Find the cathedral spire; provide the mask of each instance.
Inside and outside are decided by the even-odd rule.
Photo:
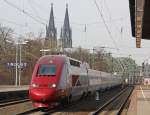
[[[49,27],[54,28],[55,28],[54,18],[53,9],[53,2],[51,5],[51,9],[49,22]]]
[[[64,22],[64,25],[63,25],[65,29],[69,29],[70,27],[69,19],[68,10],[68,4],[66,4],[66,10]]]
[[[47,46],[49,46],[49,48],[53,48],[57,47],[57,31],[55,27],[54,17],[53,8],[53,4],[51,4],[51,8],[49,22],[48,26],[46,26],[46,38],[45,39],[49,41],[46,41]]]
[[[62,40],[62,44],[63,48],[72,48],[72,31],[70,25],[69,19],[68,8],[68,4],[66,4],[66,11],[65,15],[64,22],[63,26],[61,30],[61,36],[60,36]]]
[[[54,20],[53,6],[53,4],[51,4],[51,9],[49,21],[49,24],[46,30],[46,34],[47,32],[46,37],[49,38],[55,38],[56,36],[56,30]]]

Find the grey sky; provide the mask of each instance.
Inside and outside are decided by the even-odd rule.
[[[23,9],[37,19],[46,24],[48,23],[50,12],[50,6],[52,2],[54,5],[54,10],[55,22],[58,33],[58,37],[59,39],[61,26],[62,27],[65,14],[66,3],[68,3],[70,21],[73,33],[73,47],[79,46],[87,48],[90,48],[98,46],[117,47],[113,43],[112,39],[110,38],[106,29],[99,14],[95,4],[94,5],[94,0],[6,0],[12,3],[17,6],[21,9]],[[108,26],[112,34],[113,38],[116,43],[118,48],[120,49],[119,52],[115,50],[111,50],[115,56],[128,56],[131,54],[134,59],[136,59],[137,63],[140,63],[150,57],[150,47],[149,45],[150,41],[142,40],[142,49],[135,49],[135,39],[131,37],[130,16],[129,11],[128,0],[96,0],[102,12]],[[42,30],[44,32],[43,37],[45,34],[45,26],[35,21],[26,15],[25,15],[20,11],[7,4],[4,0],[0,0],[0,23],[6,26],[12,27],[16,32],[15,36],[25,35],[25,33],[32,32],[36,34]],[[84,32],[86,23],[86,32]],[[121,32],[121,27],[122,28],[122,35]],[[109,50],[111,49],[106,49]]]

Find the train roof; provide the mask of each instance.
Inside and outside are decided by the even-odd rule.
[[[67,60],[67,59],[76,61],[81,63],[82,62],[74,58],[69,57],[65,55],[46,55],[41,57],[40,57],[38,61],[40,64],[41,61],[45,61],[51,59],[51,58],[55,58],[61,60],[62,59],[63,60]]]
[[[50,59],[55,58],[55,60],[60,60],[64,61],[66,58],[66,56],[64,55],[47,55],[40,57],[37,63],[42,63],[44,61],[45,62],[46,61],[50,61]]]

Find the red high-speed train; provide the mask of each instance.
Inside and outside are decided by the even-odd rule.
[[[64,55],[47,55],[42,57],[41,57],[36,64],[32,75],[32,78],[29,90],[29,96],[33,103],[33,106],[43,108],[47,108],[51,106],[52,104],[59,103],[67,102],[68,100],[73,101],[71,100],[76,100],[89,93],[90,92],[94,92],[98,90],[102,90],[119,85],[123,82],[122,81],[121,77],[116,76],[109,73],[94,70],[90,69],[88,64],[66,56]]]

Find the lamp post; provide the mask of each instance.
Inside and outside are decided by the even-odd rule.
[[[20,87],[21,83],[21,76],[22,62],[22,45],[28,44],[26,43],[29,41],[21,41],[17,43],[16,44],[16,63],[17,63],[16,70],[16,83],[17,81],[17,72],[18,74],[19,80],[18,82],[20,82],[18,84]],[[20,53],[19,58],[19,64],[18,66],[18,61],[17,61],[18,57],[18,44],[19,46],[19,55]],[[19,67],[19,74],[18,71],[17,68],[18,70],[18,68]]]
[[[15,74],[15,86],[17,86],[18,80],[18,44],[16,42],[16,53],[15,62],[16,60],[15,69],[16,71],[15,72],[16,76]],[[14,43],[12,41],[8,40],[6,40],[6,42],[10,43]]]
[[[15,82],[16,87],[17,86],[18,80],[18,44],[16,44],[16,75],[15,79],[16,77]]]
[[[15,73],[16,73],[16,76],[15,76],[15,84],[16,86],[18,85],[18,82],[19,82],[19,86],[20,86],[20,78],[21,78],[21,65],[22,65],[21,59],[22,60],[22,55],[21,54],[22,51],[21,51],[22,50],[22,46],[20,46],[26,44],[28,41],[19,41],[19,42],[18,41],[15,44],[16,45],[16,57],[15,57],[16,64],[15,64],[15,69],[16,70]],[[18,46],[19,46],[19,54],[20,54],[20,57],[19,57],[19,64],[18,64]],[[13,43],[12,41],[6,40],[6,42]],[[18,73],[18,67],[19,67],[19,73]],[[18,77],[19,77],[19,81],[18,81]],[[19,75],[19,76],[18,75]]]
[[[93,48],[92,51],[92,55],[93,53],[92,58],[92,69],[94,69],[95,65],[95,60],[94,51],[97,50]]]

